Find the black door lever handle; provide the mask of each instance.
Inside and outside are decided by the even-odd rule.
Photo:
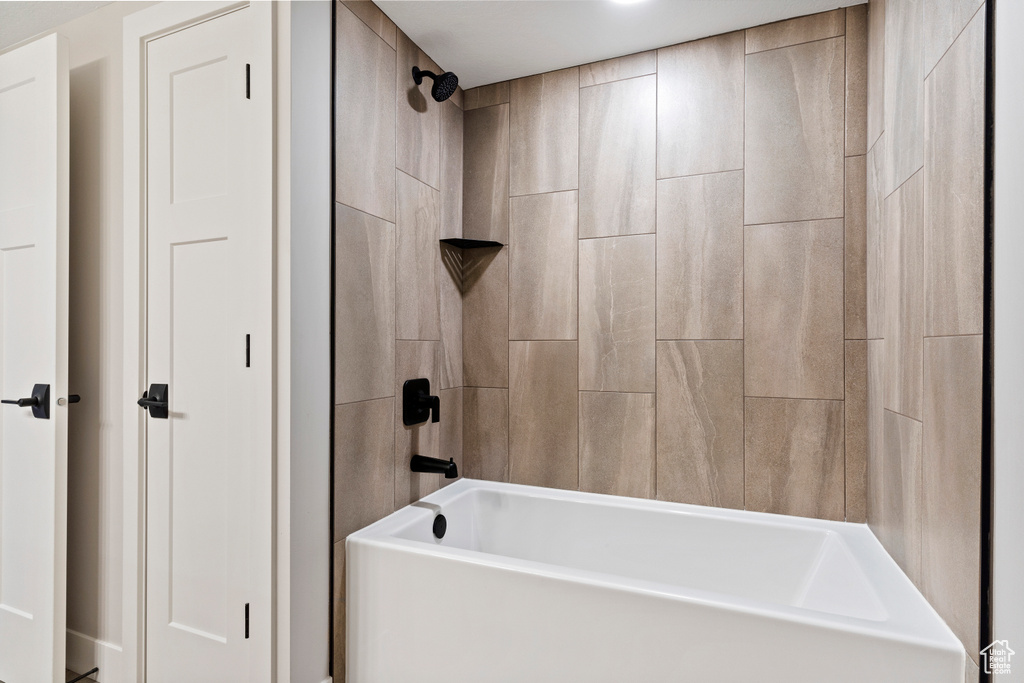
[[[150,417],[161,419],[167,419],[169,414],[168,409],[168,384],[151,384],[148,392],[144,392],[142,397],[137,401],[138,405],[149,411]]]
[[[33,412],[33,416],[38,419],[49,419],[49,384],[37,384],[33,386],[32,395],[26,398],[0,400],[4,404],[16,405],[20,407],[31,407]]]
[[[0,403],[16,405],[20,407],[33,407],[38,405],[39,401],[38,397],[34,396],[33,397],[10,400],[6,399],[0,400]]]

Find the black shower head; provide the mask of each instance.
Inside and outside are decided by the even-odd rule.
[[[423,76],[429,76],[434,82],[431,93],[433,98],[439,102],[443,102],[453,95],[458,85],[458,78],[453,72],[447,72],[437,75],[430,71],[421,70],[414,65],[412,72],[415,83],[418,85],[422,83]]]

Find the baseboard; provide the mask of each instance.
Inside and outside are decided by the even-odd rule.
[[[67,628],[66,654],[66,668],[79,673],[83,673],[99,666],[100,670],[95,679],[101,683],[122,683],[121,666],[123,651],[120,646],[94,638]]]

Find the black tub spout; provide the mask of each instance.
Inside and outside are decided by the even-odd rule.
[[[418,455],[413,455],[411,461],[411,469],[413,472],[428,473],[437,473],[444,474],[445,478],[449,479],[453,479],[458,477],[457,465],[451,457],[448,462],[440,459]]]

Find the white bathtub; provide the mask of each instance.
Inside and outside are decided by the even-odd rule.
[[[963,683],[964,654],[961,644],[883,549],[867,526],[463,479],[349,536],[346,544],[347,598],[347,679],[350,683],[455,682],[696,682]],[[440,541],[431,530],[438,510],[447,518],[447,533]]]

